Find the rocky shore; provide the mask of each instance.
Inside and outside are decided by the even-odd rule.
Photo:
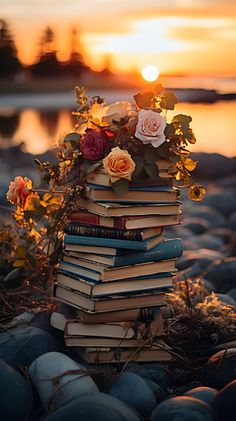
[[[183,363],[184,353],[170,363],[152,363],[140,364],[130,361],[125,367],[114,365],[98,366],[85,364],[75,352],[65,349],[62,336],[49,325],[49,311],[36,315],[30,312],[25,312],[13,320],[7,329],[2,329],[0,336],[0,395],[1,417],[3,421],[43,420],[48,421],[73,420],[134,421],[142,420],[161,421],[226,421],[235,420],[236,404],[236,325],[232,327],[232,338],[227,338],[226,343],[214,337],[215,331],[198,332],[197,325],[193,326],[189,337],[190,341],[207,339],[209,333],[209,345],[205,359],[201,367],[196,364],[200,345],[195,350],[194,358],[187,358]],[[167,237],[179,237],[183,239],[184,252],[177,265],[179,270],[176,280],[176,295],[179,290],[179,284],[189,278],[193,284],[200,279],[206,300],[214,292],[220,303],[231,306],[236,312],[236,158],[229,158],[216,154],[199,154],[192,157],[200,162],[195,177],[207,187],[207,195],[201,203],[193,203],[186,200],[183,191],[183,225],[167,229]],[[32,165],[32,157],[16,147],[14,151],[3,150],[0,156],[0,204],[5,205],[4,195],[7,189],[9,180],[18,175],[27,175],[37,183],[37,177]],[[51,161],[54,155],[52,151],[40,158]]]

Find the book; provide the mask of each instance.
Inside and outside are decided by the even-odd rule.
[[[66,234],[75,235],[89,236],[96,237],[113,238],[118,239],[124,239],[136,241],[142,241],[158,235],[162,234],[163,228],[161,227],[154,227],[148,228],[144,230],[124,230],[88,225],[74,222],[65,224],[64,231]]]
[[[109,266],[116,267],[130,265],[147,262],[154,261],[166,260],[181,257],[183,250],[183,243],[181,239],[177,238],[173,239],[168,239],[163,241],[159,243],[154,247],[150,250],[146,251],[131,252],[127,250],[115,249],[113,254],[109,255],[105,255],[93,253],[81,253],[74,251],[68,251],[64,253],[64,256],[68,255],[80,261],[80,265],[87,267],[91,269],[97,265],[102,264]],[[104,257],[105,260],[99,262],[99,258],[101,261]],[[100,249],[101,253],[104,249]],[[93,263],[95,266],[91,266]],[[91,252],[93,251],[91,248]]]
[[[164,324],[162,316],[161,307],[153,306],[155,307],[134,308],[122,310],[118,310],[108,311],[104,313],[89,313],[82,310],[76,310],[76,317],[84,323],[86,324],[95,323],[110,323],[117,322],[134,321],[138,321],[147,322],[145,321],[158,318],[159,322],[159,327],[161,323],[164,329]],[[67,304],[59,303],[65,306]]]
[[[80,235],[76,235],[64,234],[64,244],[74,244],[87,245],[105,248],[109,245],[109,248],[115,248],[137,250],[148,250],[152,248],[156,245],[163,240],[162,234],[157,235],[153,237],[141,241],[122,239],[111,238],[97,237],[91,237]],[[102,254],[106,254],[105,250]]]
[[[74,307],[89,312],[96,313],[110,311],[130,309],[130,308],[145,307],[161,306],[165,305],[165,296],[164,292],[154,292],[147,294],[143,293],[139,294],[119,296],[112,296],[104,298],[92,298],[55,283],[54,288],[53,294],[56,299]]]
[[[145,215],[137,216],[109,217],[97,215],[96,214],[84,211],[74,212],[69,217],[68,221],[93,225],[111,228],[122,230],[143,229],[153,227],[162,227],[167,226],[176,225],[181,223],[181,212],[179,209],[179,204],[172,206],[173,214],[167,215]]]
[[[110,282],[98,283],[95,281],[91,281],[85,278],[80,277],[73,274],[72,273],[59,270],[57,273],[57,282],[58,284],[82,293],[91,297],[108,296],[116,294],[132,293],[143,292],[159,288],[168,288],[172,287],[173,283],[173,273],[156,274],[152,276],[146,277],[138,277],[134,279],[127,279],[120,281],[114,281]]]
[[[130,205],[117,203],[102,203],[94,202],[83,197],[80,197],[77,203],[78,208],[86,209],[88,211],[95,214],[107,217],[115,217],[132,216],[139,215],[143,216],[148,215],[158,215],[175,214],[180,211],[180,202],[176,201],[168,203],[142,204],[134,204]],[[116,199],[117,201],[117,195]]]
[[[130,339],[135,337],[135,333],[130,324],[131,323],[121,323],[103,324],[99,323],[86,325],[77,320],[70,320],[66,322],[64,330],[66,336],[81,336],[88,337],[107,338],[111,338]]]
[[[119,347],[114,349],[108,348],[88,348],[90,347],[79,348],[79,347],[75,349],[76,353],[86,362],[92,364],[119,363],[128,361],[145,362],[170,361],[172,360],[171,350],[162,340],[158,339],[158,340],[152,348],[143,347],[141,348],[123,348]]]
[[[88,337],[71,335],[67,335],[67,333],[65,330],[64,339],[66,346],[81,347],[115,347],[113,348],[120,347],[129,347],[127,348],[133,347],[135,348],[144,346],[147,341],[147,339],[138,339],[112,338],[92,337]],[[150,340],[151,342],[151,337]]]
[[[112,268],[100,265],[99,270],[92,270],[78,265],[71,262],[71,260],[75,261],[76,259],[71,258],[68,256],[66,261],[60,261],[58,268],[67,272],[71,274],[76,274],[83,278],[87,280],[92,280],[104,282],[113,281],[123,279],[135,279],[138,277],[150,275],[167,272],[173,272],[176,270],[175,267],[176,259],[172,259],[159,261],[152,261],[134,265],[117,267]],[[67,260],[70,259],[70,262]]]
[[[141,186],[129,187],[129,190],[120,196],[118,197],[114,190],[111,188],[107,188],[99,186],[94,184],[89,184],[84,194],[87,198],[96,202],[103,202],[136,203],[134,202],[143,203],[164,203],[173,202],[179,199],[180,193],[179,189],[171,186],[147,186],[143,187]]]

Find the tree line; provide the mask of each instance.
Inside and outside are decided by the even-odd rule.
[[[5,20],[0,19],[0,78],[13,78],[19,74],[25,74],[31,77],[39,78],[61,76],[72,76],[79,77],[82,72],[91,70],[85,63],[81,53],[77,49],[77,31],[72,28],[71,37],[71,48],[69,60],[66,62],[60,62],[57,57],[57,52],[55,48],[55,35],[53,31],[50,27],[45,28],[39,42],[39,50],[36,62],[29,66],[24,66],[18,56],[16,46],[8,24]]]

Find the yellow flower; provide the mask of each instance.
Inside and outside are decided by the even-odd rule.
[[[196,185],[196,184],[190,187],[188,196],[190,200],[194,201],[199,202],[203,199],[206,193],[206,192],[205,188],[201,185]]]
[[[126,179],[131,180],[131,176],[135,169],[135,163],[132,159],[131,155],[129,154],[127,150],[123,150],[118,147],[114,147],[111,151],[103,160],[103,165],[106,172],[110,177],[112,183],[121,179]]]

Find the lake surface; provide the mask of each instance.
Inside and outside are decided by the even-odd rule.
[[[74,108],[74,98],[72,93],[64,94],[57,94],[47,95],[46,99],[39,95],[11,95],[0,98],[0,146],[10,146],[10,144],[17,144],[24,141],[26,146],[26,150],[35,154],[42,153],[56,145],[58,139],[74,128],[77,119],[72,114]],[[181,113],[191,115],[193,120],[192,125],[193,130],[197,138],[197,145],[191,145],[191,151],[217,152],[229,156],[236,156],[236,101],[220,101],[208,104],[200,103],[178,103],[174,112],[168,112],[167,119],[169,120],[175,114]],[[126,95],[122,92],[116,92],[104,93],[108,103],[119,100],[131,100],[133,92],[126,90]]]

